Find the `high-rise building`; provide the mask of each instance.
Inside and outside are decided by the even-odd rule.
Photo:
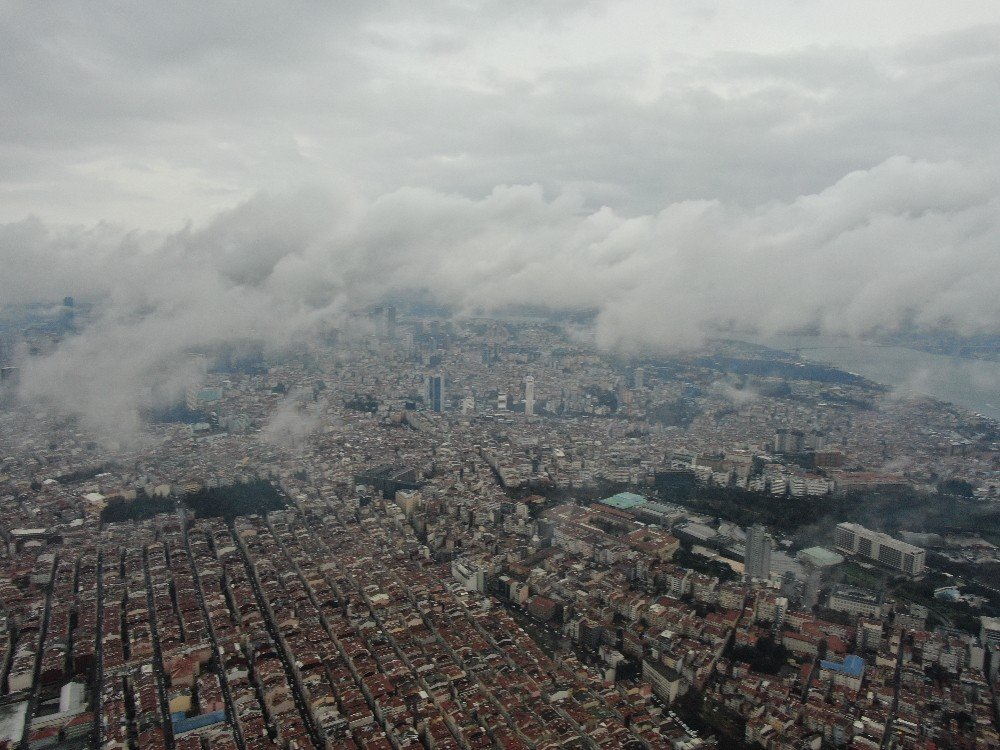
[[[637,391],[644,387],[644,369],[641,367],[637,367],[634,371],[634,387]]]
[[[756,524],[748,530],[744,558],[746,575],[753,579],[768,579],[770,575],[771,554],[773,543],[764,525]]]
[[[893,538],[883,533],[870,530],[857,524],[844,522],[838,525],[835,530],[835,545],[841,551],[870,559],[913,576],[919,575],[924,569],[926,551],[921,548]]]
[[[525,416],[533,416],[534,412],[534,377],[529,375],[525,380]]]
[[[443,412],[445,408],[445,381],[443,375],[433,375],[428,378],[428,406],[431,411],[438,412]]]
[[[454,559],[451,567],[452,575],[465,589],[482,593],[486,591],[486,583],[485,570],[475,562]]]
[[[384,309],[384,317],[385,335],[387,339],[395,341],[397,329],[397,311],[395,306],[386,306]]]
[[[395,340],[397,332],[397,311],[395,306],[389,305],[381,305],[372,308],[369,313],[369,318],[373,324],[380,339],[387,340]]]
[[[994,648],[1000,647],[1000,618],[983,616],[980,619],[981,628],[980,633],[980,641],[983,646],[989,645]]]
[[[63,299],[63,306],[60,317],[62,325],[68,328],[73,328],[75,320],[75,302],[73,297],[68,296]]]
[[[884,596],[879,592],[871,591],[841,584],[837,584],[831,591],[828,600],[828,609],[857,616],[881,617],[883,613]]]
[[[804,433],[800,430],[780,428],[776,430],[774,441],[774,449],[776,453],[798,453],[802,451],[804,447]]]

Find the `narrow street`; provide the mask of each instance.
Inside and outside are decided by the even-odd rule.
[[[38,639],[38,644],[32,679],[32,687],[25,716],[25,722],[24,731],[20,745],[23,750],[28,750],[31,723],[39,706],[41,691],[40,677],[41,667],[47,635],[55,570],[59,558],[55,558],[52,563],[50,579],[46,589],[42,622]]]
[[[103,708],[103,628],[104,606],[103,571],[103,551],[99,551],[97,557],[96,573],[97,587],[97,597],[96,640],[94,676],[92,702],[95,724],[93,731],[97,748],[103,747],[103,726],[102,722]]]
[[[200,575],[194,574],[193,578],[199,605],[205,618],[212,644],[213,656],[215,662],[226,708],[227,717],[233,729],[237,744],[239,750],[245,750],[245,743],[241,726],[238,720],[232,695],[225,673],[224,665],[214,627],[206,605]],[[191,550],[190,541],[187,529],[185,509],[181,505],[177,511],[180,522],[185,551],[193,571],[197,572],[197,566]]]
[[[893,735],[893,728],[898,708],[903,656],[904,651],[902,642],[900,643],[894,675],[893,688],[894,686],[893,700],[887,720],[881,746],[882,750],[886,750],[890,747],[890,743]]]
[[[255,568],[249,558],[241,540],[237,539],[236,547],[246,568],[251,586],[270,635],[280,659],[290,688],[292,692],[293,699],[314,744],[318,747],[322,746],[311,712],[301,690],[300,686],[288,657],[287,651],[267,606],[267,602],[260,587]]]
[[[160,704],[161,715],[165,718],[163,729],[167,749],[172,750],[175,746],[172,724],[170,720],[169,703],[167,699],[165,683],[166,675],[163,663],[157,627],[156,609],[153,596],[153,590],[148,559],[148,550],[143,546],[142,553],[142,560],[149,617],[150,634],[153,650],[154,678]]]

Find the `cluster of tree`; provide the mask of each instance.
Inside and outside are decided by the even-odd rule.
[[[728,564],[715,560],[711,560],[692,552],[683,545],[674,554],[672,562],[680,566],[708,575],[718,577],[722,582],[739,579],[738,575]]]
[[[701,412],[696,402],[688,398],[680,398],[675,401],[657,406],[650,411],[649,416],[650,421],[668,426],[688,427]]]
[[[261,514],[286,507],[282,497],[271,483],[265,480],[254,480],[247,483],[239,483],[216,488],[206,488],[184,495],[183,501],[195,514],[196,518],[213,517],[222,517],[228,522],[239,516]]]
[[[585,393],[597,400],[599,406],[608,408],[613,413],[617,411],[619,404],[617,395],[614,391],[603,388],[597,385],[589,385],[583,388]]]
[[[781,380],[779,381],[765,381],[761,383],[758,390],[761,396],[776,398],[782,398],[792,396],[792,390],[788,380]]]
[[[130,501],[118,500],[110,503],[100,512],[100,520],[102,524],[117,523],[146,520],[160,514],[173,513],[176,507],[174,501],[168,498],[158,497],[151,497],[140,491],[136,498]]]
[[[756,646],[733,646],[730,655],[732,660],[748,663],[754,671],[761,673],[775,675],[786,665],[789,653],[785,647],[769,636],[758,640]]]
[[[99,465],[61,474],[55,478],[60,484],[68,484],[91,479],[99,474],[111,471],[117,466],[112,463],[103,463]]]
[[[937,487],[939,494],[946,495],[953,495],[968,498],[973,497],[974,486],[969,482],[961,479],[952,478],[940,482]]]
[[[699,487],[697,475],[692,470],[668,470],[655,473],[654,478],[655,489],[663,499],[669,499],[675,501],[682,501],[691,499],[696,493]]]
[[[762,523],[772,528],[787,532],[792,531],[805,524],[813,523],[827,513],[826,499],[805,498],[770,497],[763,503],[761,494],[737,488],[708,486],[693,488],[678,486],[667,489],[662,493],[663,499],[684,504],[705,514],[717,516],[744,526]]]
[[[345,408],[363,412],[376,413],[379,407],[380,403],[373,394],[356,394],[349,400],[345,401]]]
[[[206,488],[184,495],[180,502],[193,511],[196,517],[221,517],[228,521],[242,515],[261,514],[286,507],[282,497],[270,482],[263,480],[256,480],[246,483],[239,483],[217,488]],[[116,523],[145,520],[163,513],[173,513],[178,505],[172,498],[152,497],[141,491],[133,501],[116,501],[108,504],[101,512],[100,519],[102,523]]]

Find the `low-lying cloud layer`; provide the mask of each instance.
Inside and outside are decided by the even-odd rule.
[[[54,299],[66,294],[98,302],[99,320],[46,356],[29,360],[24,374],[23,395],[47,400],[61,409],[83,413],[96,427],[135,429],[137,406],[151,396],[176,394],[192,376],[184,352],[250,336],[279,347],[345,321],[348,312],[404,294],[421,293],[464,314],[488,313],[513,305],[542,303],[555,310],[596,310],[596,338],[601,348],[627,352],[693,346],[719,327],[754,328],[767,333],[816,324],[825,333],[856,335],[910,324],[969,333],[1000,329],[1000,304],[993,290],[1000,271],[1000,191],[995,177],[980,169],[952,162],[933,164],[895,157],[869,170],[848,174],[825,190],[787,202],[774,201],[748,209],[713,200],[672,203],[657,213],[625,217],[608,208],[588,211],[578,194],[547,195],[539,186],[502,186],[478,200],[426,190],[403,189],[369,200],[348,191],[307,190],[281,196],[259,196],[201,226],[161,237],[101,225],[92,229],[58,229],[33,219],[0,228],[0,262],[11,271],[0,280],[4,300]]]
[[[23,391],[113,431],[138,429],[137,405],[172,398],[192,377],[184,352],[249,335],[276,347],[342,323],[351,310],[404,293],[421,293],[466,314],[525,304],[597,311],[595,338],[607,350],[693,346],[712,328],[733,326],[771,331],[813,323],[828,332],[853,334],[908,324],[965,331],[997,331],[998,221],[1000,34],[995,0],[812,3],[627,0],[428,0],[424,3],[214,4],[184,0],[156,7],[52,2],[0,3],[0,199],[0,304],[70,295],[99,303],[97,324],[26,367]]]

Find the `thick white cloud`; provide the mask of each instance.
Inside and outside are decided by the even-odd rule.
[[[1000,329],[1000,306],[992,288],[1000,272],[1000,183],[988,170],[947,162],[934,164],[895,157],[869,170],[849,174],[819,193],[747,208],[719,201],[682,201],[651,214],[625,217],[609,208],[588,209],[579,195],[548,196],[538,185],[500,187],[480,200],[423,189],[402,189],[368,201],[358,194],[311,190],[275,197],[261,195],[205,224],[157,239],[103,226],[93,230],[52,230],[36,220],[7,225],[0,232],[0,252],[6,265],[22,261],[28,244],[32,261],[0,280],[0,295],[57,295],[66,290],[101,300],[99,321],[48,356],[29,362],[23,392],[87,414],[95,421],[135,424],[135,408],[148,391],[170,393],[187,375],[184,352],[251,335],[277,346],[327,326],[342,324],[348,312],[398,295],[419,293],[464,313],[490,312],[512,305],[543,304],[557,310],[596,310],[597,344],[610,350],[666,349],[694,345],[719,327],[735,326],[773,332],[814,324],[827,333],[857,335],[911,324],[972,332]]]
[[[101,302],[101,322],[30,367],[24,390],[107,423],[129,423],[151,380],[167,393],[187,379],[182,352],[251,333],[274,342],[342,321],[348,311],[396,293],[418,291],[468,313],[522,303],[597,311],[597,340],[608,349],[695,344],[712,326],[739,325],[775,330],[814,322],[828,332],[857,333],[909,323],[968,331],[996,331],[1000,316],[990,284],[1000,277],[998,254],[1000,24],[994,0],[818,3],[776,0],[746,5],[720,2],[443,0],[426,3],[259,3],[81,4],[6,2],[0,9],[0,235],[0,303],[74,296]]]

